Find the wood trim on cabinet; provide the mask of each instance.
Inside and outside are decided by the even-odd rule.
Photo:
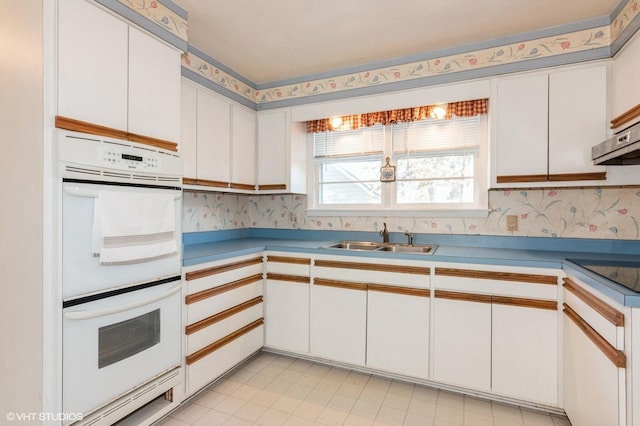
[[[267,262],[285,263],[290,264],[311,265],[311,259],[305,258],[290,257],[282,256],[267,256]]]
[[[613,129],[617,128],[623,124],[627,122],[632,120],[640,115],[640,104],[639,104],[611,120],[611,128]]]
[[[177,144],[173,142],[132,133],[83,121],[61,116],[55,116],[55,127],[67,130],[108,137],[139,143],[171,151],[177,152]]]
[[[555,174],[549,174],[549,181],[554,182],[579,181],[604,180],[606,180],[606,172],[586,172],[582,173],[577,173]]]
[[[557,311],[558,306],[556,301],[535,299],[521,298],[501,296],[492,296],[492,303],[512,306],[532,308],[540,309],[551,310]]]
[[[127,139],[127,132],[125,131],[98,125],[62,116],[55,116],[55,127],[58,128],[73,131],[102,136],[125,140]]]
[[[224,346],[264,324],[264,317],[257,320],[214,342],[186,357],[186,364],[190,365],[214,352]]]
[[[595,330],[578,314],[565,303],[563,305],[563,311],[582,331],[600,350],[617,368],[626,368],[626,355],[621,351],[614,347]]]
[[[187,336],[208,327],[223,320],[263,302],[263,296],[259,296],[254,298],[213,315],[185,327],[185,332]]]
[[[423,297],[430,298],[430,289],[405,287],[388,285],[376,284],[368,284],[367,288],[370,291],[374,291],[390,293],[405,295]]]
[[[310,284],[311,280],[309,276],[300,276],[284,274],[272,273],[267,273],[267,280],[274,280],[292,282],[306,284]]]
[[[581,287],[569,278],[564,278],[564,287],[606,319],[615,326],[624,327],[624,314]]]
[[[351,262],[324,260],[315,260],[315,267],[341,268],[352,269],[358,269],[389,272],[398,273],[405,273],[423,275],[430,275],[430,267],[420,267],[397,265],[366,263]]]
[[[187,177],[183,177],[183,185],[196,185],[212,187],[227,188],[231,187],[229,182],[217,181],[201,179]]]
[[[244,267],[262,263],[262,257],[257,257],[247,260],[241,261],[219,266],[207,268],[199,270],[188,272],[185,275],[185,280],[189,281],[225,272],[232,270],[239,269]]]
[[[246,184],[241,183],[237,183],[231,182],[233,183],[230,183],[229,187],[233,189],[247,190],[251,190],[252,191],[256,189],[256,185]]]
[[[262,280],[263,278],[262,274],[256,274],[251,276],[231,282],[218,286],[195,293],[186,296],[185,301],[187,305],[195,303],[215,296],[222,293],[247,285],[249,285]]]
[[[168,141],[147,136],[131,133],[127,133],[127,140],[134,142],[140,143],[159,148],[172,151],[177,152],[177,144],[173,142]]]
[[[492,295],[483,295],[479,294],[458,292],[441,290],[435,290],[434,294],[435,298],[439,298],[446,299],[455,300],[472,302],[485,303],[492,304]]]
[[[340,288],[352,290],[367,291],[367,283],[352,282],[336,280],[317,278],[315,278],[313,282],[314,285]]]
[[[266,190],[286,190],[287,188],[286,184],[265,184],[263,185],[259,185],[257,186],[257,190],[261,191]]]
[[[508,281],[523,282],[535,284],[540,284],[557,285],[558,278],[555,276],[504,272],[494,271],[488,271],[470,270],[450,268],[445,268],[435,267],[435,275],[446,276],[481,279],[499,280]]]
[[[503,183],[515,183],[538,182],[546,182],[548,178],[548,174],[534,174],[532,175],[509,175],[497,176],[496,182],[500,184]]]

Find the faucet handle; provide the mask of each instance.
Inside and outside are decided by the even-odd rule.
[[[405,230],[404,233],[407,236],[408,240],[408,245],[413,245],[413,234],[409,230]]]

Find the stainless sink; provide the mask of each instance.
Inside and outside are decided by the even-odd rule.
[[[417,245],[395,244],[388,244],[384,245],[377,250],[382,251],[386,251],[400,253],[409,253],[432,254],[435,250],[435,246],[431,245]]]
[[[432,245],[413,245],[393,243],[369,242],[365,241],[342,241],[333,243],[320,247],[323,248],[349,250],[372,251],[384,252],[403,253],[428,254],[432,254],[438,246]]]

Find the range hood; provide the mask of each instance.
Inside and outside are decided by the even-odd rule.
[[[620,132],[603,142],[592,147],[592,158],[594,165],[635,165],[640,164],[640,123],[638,123]]]

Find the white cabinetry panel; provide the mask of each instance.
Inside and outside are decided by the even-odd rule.
[[[251,187],[245,189],[254,189],[256,181],[256,112],[234,105],[232,108],[232,175],[231,184]]]
[[[231,133],[230,120],[231,108],[230,104],[214,94],[204,90],[199,90],[197,100],[197,134],[198,140],[197,163],[197,178],[227,183],[230,182],[231,172],[230,156],[231,152]]]
[[[128,45],[128,24],[84,0],[66,0],[59,2],[58,49],[58,115],[124,131],[127,129]]]

